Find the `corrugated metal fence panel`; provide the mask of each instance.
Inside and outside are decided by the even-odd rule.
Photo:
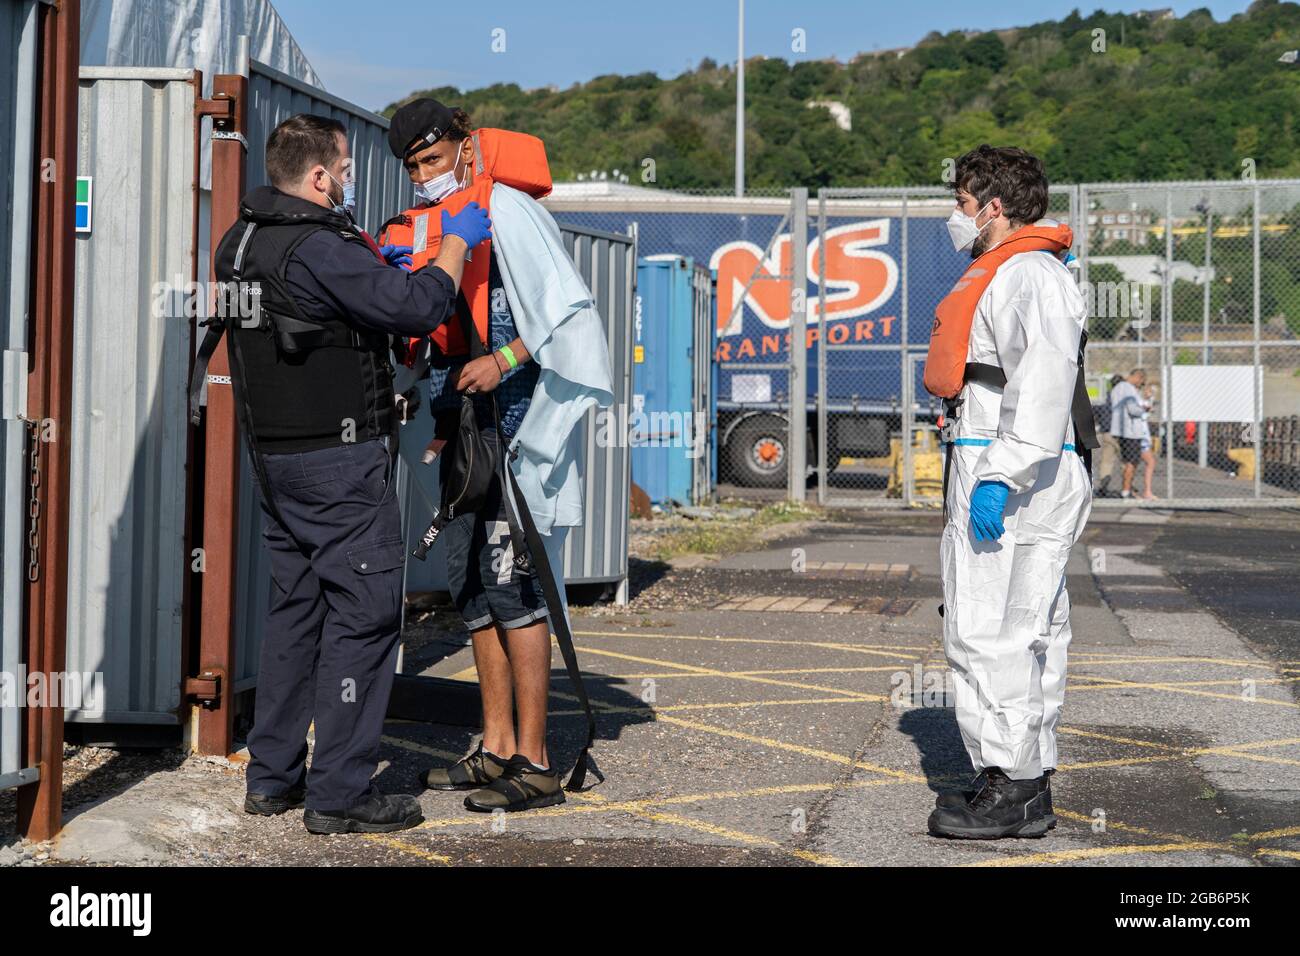
[[[0,330],[4,350],[19,353],[26,349],[27,329],[29,247],[32,207],[34,107],[38,24],[35,0],[0,0],[0,166],[6,173],[0,176]],[[25,582],[22,564],[27,509],[16,504],[26,501],[25,427],[17,418],[7,417],[0,424],[0,473],[3,477],[5,507],[0,516],[0,673],[17,674],[21,656],[22,634],[22,604]],[[0,707],[0,789],[14,784],[21,767],[21,711],[16,707]],[[9,396],[17,383],[6,380],[6,374],[26,376],[26,364],[17,353],[0,368],[0,388]],[[8,409],[10,416],[20,409]]]
[[[414,191],[404,170],[387,146],[387,120],[255,61],[250,66],[249,88],[246,181],[248,188],[268,184],[265,171],[265,146],[267,139],[279,123],[295,114],[307,113],[331,117],[341,122],[347,130],[356,183],[358,223],[373,234],[386,219],[414,204]]]
[[[581,527],[570,530],[565,546],[565,576],[567,583],[616,582],[626,578],[630,482],[630,450],[623,440],[598,444],[596,410],[589,411],[584,420],[582,444],[585,451],[579,465],[583,480],[584,521]],[[606,413],[617,416],[614,421],[623,421],[631,402],[632,378],[632,348],[636,271],[636,242],[631,236],[562,226],[564,244],[592,292],[599,311],[606,324],[614,390],[614,406]],[[622,434],[611,426],[600,431],[611,436]]]
[[[254,61],[250,66],[247,135],[246,187],[250,189],[267,183],[265,168],[265,143],[277,124],[298,112],[332,116],[346,127],[357,182],[358,222],[373,233],[390,216],[414,205],[414,193],[404,169],[388,148],[386,138],[388,124],[386,119]],[[261,535],[262,519],[255,480],[246,454],[241,451],[241,479],[239,505],[236,629],[235,689],[239,691],[255,685],[262,636],[269,599],[269,568]]]
[[[102,672],[106,696],[101,713],[69,711],[69,719],[121,722],[174,722],[179,719],[182,649],[182,594],[189,563],[184,551],[187,429],[187,371],[193,345],[189,322],[175,290],[192,279],[194,258],[195,98],[192,71],[125,68],[84,68],[80,81],[78,174],[93,176],[92,233],[78,235],[76,248],[67,655],[67,668],[74,672]]]

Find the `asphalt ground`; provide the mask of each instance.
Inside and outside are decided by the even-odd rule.
[[[1097,511],[1068,569],[1075,627],[1054,803],[1061,824],[1045,839],[954,843],[928,837],[925,824],[937,790],[962,785],[971,773],[944,689],[946,669],[938,640],[937,514],[833,511],[822,521],[789,526],[750,553],[656,562],[634,560],[632,605],[574,607],[572,619],[600,730],[594,757],[605,780],[555,808],[520,814],[478,816],[463,809],[460,794],[423,793],[425,824],[389,836],[317,838],[303,831],[299,812],[267,820],[242,814],[243,774],[241,763],[189,758],[137,775],[117,756],[96,774],[127,766],[107,797],[74,810],[64,837],[54,846],[23,849],[35,862],[387,865],[505,864],[734,865],[1294,865],[1300,861],[1300,727],[1297,568],[1300,516],[1292,512],[1181,514]],[[390,721],[377,782],[384,790],[415,790],[421,769],[458,758],[474,746],[473,728],[422,721]],[[443,611],[414,627],[406,669],[472,681],[472,658],[453,616]],[[557,652],[553,662],[553,758],[567,767],[579,745],[583,722]]]

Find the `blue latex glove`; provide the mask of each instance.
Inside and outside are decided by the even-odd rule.
[[[1009,488],[1004,482],[984,480],[978,483],[970,498],[970,516],[971,528],[977,540],[997,541],[1005,531],[1003,520],[1004,509],[1009,495]]]
[[[476,202],[469,202],[459,214],[451,215],[446,209],[441,214],[442,235],[455,235],[463,239],[471,249],[491,237],[491,223],[488,213]]]
[[[409,272],[412,264],[411,256],[412,246],[386,244],[379,247],[379,251],[389,265],[402,268]]]

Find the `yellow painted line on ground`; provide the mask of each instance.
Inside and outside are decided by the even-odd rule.
[[[1121,657],[1093,659],[1084,658],[1080,655],[1071,654],[1070,658],[1085,666],[1106,666],[1126,664],[1176,663],[1197,664],[1207,664],[1242,668],[1253,667],[1273,670],[1271,662],[1221,659],[1200,657],[1163,657],[1159,656],[1127,658]]]
[[[1206,842],[1190,842],[1147,845],[1125,845],[1113,847],[1087,848],[1016,855],[961,864],[966,867],[1002,867],[1059,863],[1116,856],[1149,853],[1166,853],[1208,850],[1222,850],[1230,852],[1237,849],[1229,844]]]
[[[1292,765],[1300,762],[1287,758],[1266,756],[1241,752],[1247,750],[1254,750],[1300,744],[1300,738],[1283,738],[1214,747],[1196,748],[1179,748],[1174,746],[1101,734],[1063,726],[1058,732],[1103,740],[1116,743],[1161,750],[1166,752],[1164,756],[1138,758],[1130,757],[1063,765],[1057,769],[1064,771],[1132,766],[1140,764],[1165,762],[1184,758],[1189,759],[1204,755],[1216,755]]]
[[[1230,748],[1215,748],[1211,749],[1205,749],[1193,752],[1194,757],[1202,754],[1217,755],[1273,764],[1300,767],[1300,761],[1293,759],[1238,752]]]
[[[381,741],[405,749],[453,761],[459,761],[464,755],[431,747],[411,740],[390,735],[381,735]]]
[[[925,645],[882,645],[772,639],[731,637],[698,635],[685,635],[612,631],[574,631],[576,636],[613,637],[637,639],[644,638],[650,639],[761,644],[839,650],[889,657],[900,656],[883,653],[887,651],[899,651],[904,658],[915,659],[926,650]]]
[[[478,679],[477,669],[475,665],[472,665],[451,676],[451,679],[469,681],[477,683]]]
[[[1263,848],[1256,851],[1256,856],[1262,856],[1279,857],[1289,859],[1300,860],[1300,852],[1276,849]]]
[[[633,816],[653,822],[685,827],[713,836],[750,845],[767,847],[823,866],[844,866],[849,864],[833,856],[790,848],[772,839],[676,814],[640,809],[628,810]],[[595,794],[583,793],[574,796],[590,801],[603,809],[604,798]]]
[[[853,766],[886,775],[889,779],[783,785],[615,801],[590,793],[573,795],[586,802],[577,806],[557,807],[539,811],[542,816],[570,815],[585,812],[624,812],[662,823],[682,826],[740,842],[765,845],[822,865],[844,865],[836,857],[791,849],[769,839],[677,815],[652,812],[653,808],[674,805],[694,805],[718,800],[756,798],[917,783],[929,783],[928,778],[856,761]],[[1204,843],[1179,834],[1162,833],[1108,818],[1105,829],[1148,836],[1165,841],[1156,847],[1105,848],[1103,853],[1171,852],[1175,849],[1217,848],[1232,851],[1233,845]],[[665,722],[788,749],[840,763],[852,762],[840,755],[688,721],[666,718]],[[489,819],[471,817],[426,820],[419,828],[435,828],[486,824]],[[415,751],[457,759],[457,755],[399,738],[385,737],[386,742]],[[1254,834],[1249,839],[1254,842],[1300,835],[1300,826]],[[1090,826],[1094,817],[1057,807],[1057,816]],[[972,865],[1016,865],[1041,861],[1018,857],[1005,861],[990,861]],[[1246,747],[1276,746],[1300,741],[1286,739],[1239,745]],[[1180,753],[1133,762],[1157,762],[1185,755]],[[1129,740],[1082,733],[1120,742]],[[1060,770],[1079,769],[1092,765],[1074,765]],[[1095,850],[1060,852],[1097,854]],[[1056,862],[1054,853],[1046,855],[1052,858],[1040,862]]]
[[[1285,838],[1290,837],[1300,837],[1300,826],[1282,828],[1250,835],[1251,841],[1260,841]]]
[[[909,782],[928,782],[926,777],[860,761],[844,755],[752,734],[670,716],[657,716],[657,720],[694,730],[783,750],[866,770]]]
[[[865,693],[813,684],[779,680],[771,678],[743,675],[711,668],[631,655],[600,649],[585,647],[582,653],[609,657],[641,663],[678,668],[705,676],[732,679],[777,686],[839,694],[864,702],[878,702],[888,699],[882,695]]]
[[[1107,832],[1113,830],[1151,838],[1163,843],[1192,843],[1197,841],[1192,838],[1180,834],[1155,831],[1135,825],[1115,820],[1107,816],[1105,820],[1105,828]],[[1058,817],[1075,821],[1090,826],[1096,821],[1092,816],[1054,807],[1054,811]]]
[[[768,847],[820,865],[842,866],[846,863],[833,856],[790,848],[768,838],[676,814],[651,810],[652,806],[674,803],[696,803],[727,797],[763,796],[786,792],[825,791],[834,784],[820,784],[807,787],[761,788],[755,791],[726,791],[709,794],[693,794],[670,798],[624,801],[611,801],[599,794],[583,793],[570,795],[585,802],[577,806],[550,808],[530,815],[530,819],[584,812],[623,812],[653,822],[684,827],[713,836],[744,844]],[[450,858],[419,849],[394,838],[377,835],[366,835],[385,845],[434,861],[449,863]],[[427,819],[415,829],[432,829],[448,827],[481,825],[490,821],[490,817],[466,818]],[[422,753],[446,753],[399,738],[385,737],[386,742]]]
[[[642,708],[626,707],[629,712],[659,713],[723,709],[739,709],[755,707],[786,706],[820,704],[850,704],[863,703],[859,699],[848,697],[835,697],[833,698],[810,698],[775,700],[711,702],[669,705],[647,704]],[[550,711],[550,717],[584,716],[586,711],[576,709],[572,710]]]
[[[447,856],[428,851],[391,836],[383,834],[360,834],[368,842],[379,844],[406,854],[415,856],[430,862],[435,862],[445,865],[451,865],[451,858]]]
[[[1292,682],[1287,678],[1240,677],[1236,678],[1181,681],[1159,681],[1160,686],[1177,688],[1225,686],[1241,687],[1243,681],[1248,680],[1255,684],[1270,685],[1278,685]],[[1093,689],[1110,689],[1109,682],[1114,679],[1092,675],[1072,674],[1069,677],[1072,689],[1084,690]],[[1092,684],[1077,684],[1079,680],[1097,682]]]
[[[1225,694],[1178,687],[1167,683],[1155,682],[1134,682],[1091,675],[1078,676],[1091,676],[1093,680],[1101,682],[1107,686],[1097,684],[1077,686],[1075,690],[1130,689],[1150,689],[1196,696],[1228,700],[1248,704],[1267,704],[1295,709],[1300,709],[1300,704],[1294,701],[1262,697],[1249,699],[1237,694]]]
[[[1169,745],[1123,737],[1119,737],[1071,727],[1059,727],[1057,733],[1102,740],[1109,742],[1134,746],[1151,748],[1168,751],[1179,751],[1177,747]]]
[[[666,797],[639,798],[623,801],[612,801],[601,804],[602,809],[626,810],[680,804],[691,804],[724,799],[737,799],[829,791],[836,788],[859,789],[899,784],[913,781],[902,779],[874,779],[839,783],[831,781],[803,784],[780,785],[737,790],[710,791]],[[459,759],[459,755],[429,747],[419,743],[401,738],[384,736],[385,742],[416,752],[441,756],[451,759]],[[460,825],[482,822],[479,818],[471,817],[467,819],[455,818],[443,821],[426,821],[422,826],[437,823]],[[573,812],[578,808],[552,808],[543,812]]]
[[[1096,769],[1128,767],[1143,764],[1147,764],[1174,761],[1187,757],[1182,751],[1160,756],[1119,758],[1060,765],[1057,769],[1062,772]]]
[[[1274,757],[1241,752],[1245,750],[1269,747],[1294,745],[1298,741],[1288,738],[1278,740],[1204,748],[1192,748],[1186,749],[1168,748],[1169,752],[1163,756],[1117,758],[1062,765],[1057,769],[1063,772],[1081,770],[1125,767],[1193,758],[1204,755],[1214,755],[1289,765],[1298,763],[1288,758]]]
[[[908,666],[902,663],[895,665],[860,667],[795,668],[734,671],[723,672],[730,676],[770,676],[826,673],[831,674],[864,673],[891,673]],[[706,677],[714,675],[705,674],[670,672],[647,672],[630,674],[606,674],[598,675],[614,679],[627,680]]]

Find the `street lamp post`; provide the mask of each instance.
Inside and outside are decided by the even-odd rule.
[[[744,0],[739,0],[738,21],[737,95],[736,106],[735,184],[735,195],[742,198],[744,194],[745,161],[744,144],[744,70],[745,66],[744,49]]]

